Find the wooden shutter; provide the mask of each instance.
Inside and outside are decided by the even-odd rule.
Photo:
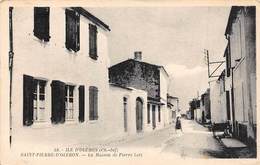
[[[33,123],[33,79],[34,81],[33,77],[26,75],[24,75],[23,78],[23,125],[28,126],[32,125]]]
[[[98,89],[96,87],[92,86],[90,87],[89,88],[89,118],[90,120],[94,120],[98,119]]]
[[[52,89],[52,114],[51,119],[52,123],[56,124],[59,123],[64,123],[65,121],[65,91],[65,83],[62,82],[57,80],[53,80],[51,85]]]
[[[161,122],[161,107],[162,106],[158,105],[158,122]]]
[[[34,35],[41,40],[48,41],[49,41],[50,36],[49,35],[49,11],[50,11],[49,7],[34,7]]]
[[[98,118],[98,89],[96,88],[94,88],[94,119],[97,120]]]
[[[76,11],[75,15],[76,27],[75,31],[76,29],[75,35],[76,41],[75,45],[76,44],[74,52],[75,51],[76,52],[80,50],[80,16]]]
[[[91,58],[96,59],[97,59],[97,27],[95,25],[89,24],[89,54]]]
[[[79,120],[80,122],[84,122],[85,116],[84,118],[85,114],[85,88],[84,86],[80,86],[79,89]]]
[[[76,12],[72,10],[67,9],[65,10],[66,18],[66,48],[69,50],[73,50],[75,52],[79,51],[80,47],[80,15]]]

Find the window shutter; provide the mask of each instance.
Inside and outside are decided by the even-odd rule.
[[[80,49],[80,16],[77,12],[76,14],[76,18],[75,16],[76,20],[76,34],[75,32],[76,36],[76,47],[75,52],[79,51]]]
[[[161,120],[161,112],[160,105],[158,105],[158,122],[162,121]]]
[[[34,7],[34,35],[41,40],[48,41],[49,41],[50,36],[49,35],[49,11],[50,11],[49,7]]]
[[[76,12],[72,10],[67,9],[65,10],[66,18],[66,40],[65,45],[66,43],[66,48],[69,50],[73,50],[75,52],[79,51],[80,47],[80,15]]]
[[[94,119],[97,120],[98,118],[98,92],[97,88],[94,88],[94,93],[93,91],[94,95],[93,98],[94,96]]]
[[[85,88],[84,86],[80,86],[79,89],[79,120],[80,122],[84,122],[85,116]]]
[[[89,24],[89,54],[91,58],[96,59],[97,59],[97,27],[95,25]]]
[[[64,123],[65,121],[65,100],[64,102],[65,94],[65,83],[62,82],[57,80],[53,80],[51,85],[52,89],[52,114],[51,119],[52,123],[56,124],[59,123]]]
[[[94,120],[98,119],[98,89],[96,87],[92,86],[89,89],[89,118],[90,120]]]
[[[94,92],[92,87],[90,87],[89,90],[89,120],[94,120],[94,93],[92,92]]]
[[[24,75],[23,78],[23,125],[28,126],[32,125],[33,123],[33,77],[26,75]]]

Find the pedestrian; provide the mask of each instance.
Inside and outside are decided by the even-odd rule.
[[[181,120],[179,116],[178,116],[176,120],[175,127],[175,133],[176,133],[180,132],[179,131],[183,132],[182,129]],[[177,132],[177,131],[178,131],[178,132]]]

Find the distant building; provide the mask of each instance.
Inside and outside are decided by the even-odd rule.
[[[114,65],[109,68],[109,79],[110,83],[116,84],[123,87],[131,87],[137,89],[143,90],[147,92],[147,102],[148,100],[147,109],[147,123],[146,123],[151,130],[157,128],[161,128],[165,126],[165,125],[170,123],[166,120],[168,117],[167,98],[169,79],[168,73],[166,71],[163,66],[159,66],[142,61],[142,52],[135,52],[135,58],[124,61]]]
[[[201,95],[200,105],[202,113],[202,123],[209,123],[211,119],[210,104],[210,89],[207,89],[207,91]]]
[[[198,116],[197,118],[198,114],[197,116],[197,109],[200,109],[200,100],[196,98],[193,99],[193,100],[189,102],[190,109],[189,107],[190,114],[190,118],[196,120],[197,120]]]
[[[232,109],[230,119],[231,117],[233,128],[233,134],[241,140],[251,145],[255,146],[256,142],[256,14],[256,7],[250,6],[246,7],[240,6],[235,6],[231,8],[231,9],[225,33],[225,35],[228,41],[227,52],[225,53],[226,61],[226,70],[227,88],[226,90],[229,97],[226,98],[231,102],[230,107],[231,111]]]
[[[179,98],[177,97],[172,96],[168,95],[167,96],[167,106],[169,110],[168,113],[169,113],[168,117],[169,115],[169,119],[168,119],[171,124],[174,120],[175,122],[176,117],[179,112]]]
[[[221,74],[215,82],[211,82],[210,85],[210,100],[211,118],[211,122],[214,123],[226,123],[227,121],[227,115],[226,100],[225,81],[225,70],[223,70]]]

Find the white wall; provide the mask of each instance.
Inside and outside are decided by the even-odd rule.
[[[232,32],[230,36],[231,59],[231,63],[234,68],[233,72],[234,84],[234,92],[235,118],[234,120],[247,126],[248,130],[248,135],[255,139],[255,136],[253,132],[253,125],[256,124],[256,75],[256,56],[255,47],[256,47],[254,29],[255,24],[254,23],[254,18],[247,13],[246,14],[244,8],[238,13],[236,18],[232,24]],[[240,61],[235,61],[236,59],[240,59]]]
[[[111,133],[111,136],[121,136],[133,135],[137,133],[136,128],[136,100],[139,96],[143,102],[143,132],[147,131],[148,126],[147,123],[147,92],[142,90],[138,90],[133,88],[129,89],[125,89],[123,88],[110,85],[109,90],[109,98],[107,104],[107,108],[105,112],[105,120],[106,130],[109,132],[113,132],[113,135]],[[124,109],[123,98],[126,97],[127,99],[127,126],[128,124],[127,132],[124,132]]]
[[[224,95],[221,95],[220,92],[220,85],[219,81],[215,81],[210,84],[210,99],[211,117],[211,122],[214,123],[225,123],[227,118],[226,115],[226,109],[225,107],[226,105],[224,101],[225,97],[225,92]]]
[[[169,109],[167,107],[167,96],[169,84],[169,77],[163,68],[160,68],[160,95],[161,99],[160,99],[161,101],[164,105],[161,106],[161,122],[158,123],[159,128],[162,128],[169,124],[170,120],[169,122]]]

